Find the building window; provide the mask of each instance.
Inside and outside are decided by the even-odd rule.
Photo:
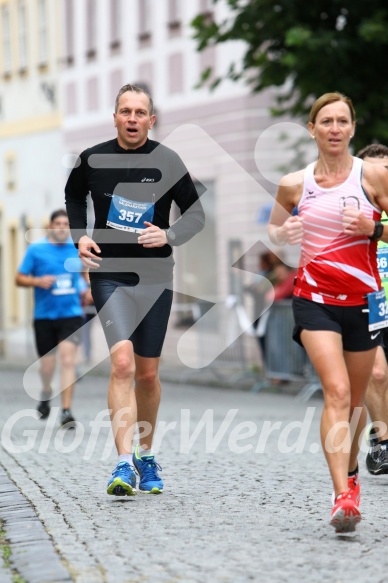
[[[110,93],[110,101],[109,106],[111,107],[115,105],[115,100],[118,93],[123,84],[123,73],[121,69],[110,71],[109,81]]]
[[[153,62],[143,62],[138,65],[137,71],[137,75],[136,84],[144,88],[152,95],[152,91],[154,78],[153,70],[154,72],[154,66]]]
[[[86,56],[88,61],[94,60],[96,56],[96,36],[97,14],[97,4],[95,0],[87,0],[86,27],[86,35],[87,49]]]
[[[170,38],[176,36],[180,36],[182,27],[181,18],[181,4],[180,0],[168,0],[168,26],[169,34]]]
[[[169,92],[170,94],[181,93],[183,90],[183,55],[180,53],[169,55],[168,64]]]
[[[46,0],[38,0],[38,35],[39,57],[39,67],[41,68],[47,66],[48,54],[48,41],[47,18],[47,11]]]
[[[3,66],[4,77],[9,77],[11,73],[11,32],[10,21],[9,4],[3,4],[1,11],[2,28],[2,32]]]
[[[73,81],[66,86],[65,91],[65,111],[67,115],[75,115],[77,112],[77,100],[76,85]]]
[[[216,47],[212,46],[208,47],[199,54],[199,72],[204,82],[204,86],[210,86],[215,79],[216,57]]]
[[[94,77],[87,80],[87,89],[86,93],[87,97],[87,109],[90,111],[94,111],[98,109],[99,105],[98,82],[98,78]]]
[[[5,157],[5,171],[4,175],[5,179],[5,188],[8,192],[12,192],[16,190],[16,159],[15,154],[11,153],[7,153]]]
[[[151,43],[151,34],[152,26],[151,19],[152,13],[151,0],[138,0],[139,22],[139,43],[141,48],[149,47]]]
[[[19,48],[19,74],[26,74],[27,64],[27,37],[26,14],[26,7],[25,0],[19,0],[18,9],[18,26]]]
[[[65,63],[68,65],[72,65],[74,62],[74,0],[65,0],[65,58]]]
[[[110,5],[110,46],[112,53],[116,53],[120,49],[121,43],[121,9],[120,0],[111,0]]]
[[[212,0],[200,0],[199,7],[200,13],[205,13],[212,12]]]
[[[212,0],[200,0],[199,9],[200,14],[201,14],[205,17],[205,21],[208,25],[209,24],[213,21],[213,5]]]

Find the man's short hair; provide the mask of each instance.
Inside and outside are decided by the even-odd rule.
[[[117,113],[118,109],[119,100],[122,95],[127,92],[132,92],[146,95],[149,101],[149,114],[154,116],[154,112],[155,114],[153,101],[150,95],[147,90],[137,85],[127,84],[120,89],[116,97],[115,104],[115,113]]]
[[[367,157],[374,158],[381,158],[388,157],[388,147],[382,144],[370,144],[359,151],[356,156],[362,159]]]
[[[51,216],[50,217],[50,223],[51,223],[57,218],[61,216],[68,218],[68,215],[65,209],[59,209],[57,210],[52,212]]]

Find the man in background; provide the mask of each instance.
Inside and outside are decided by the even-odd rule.
[[[42,385],[41,400],[37,408],[43,420],[50,415],[50,401],[52,394],[51,384],[56,365],[56,356],[58,351],[60,366],[61,402],[62,408],[60,425],[68,428],[76,426],[71,410],[75,379],[75,367],[77,347],[79,343],[82,320],[81,294],[87,290],[87,284],[78,271],[73,273],[66,270],[65,265],[66,260],[73,258],[78,266],[82,265],[70,237],[69,222],[66,211],[61,209],[52,213],[47,236],[31,244],[28,248],[16,276],[16,286],[34,287],[34,311],[33,322],[37,352],[40,358],[40,374]]]

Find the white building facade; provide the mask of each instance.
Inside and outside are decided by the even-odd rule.
[[[61,50],[59,12],[57,3],[46,0],[0,0],[0,236],[0,322],[3,354],[12,335],[25,326],[31,315],[31,293],[15,288],[14,281],[17,268],[27,246],[26,231],[30,229],[41,229],[46,223],[52,208],[63,207],[63,183],[61,165],[62,143],[60,98],[58,88],[59,62]]]

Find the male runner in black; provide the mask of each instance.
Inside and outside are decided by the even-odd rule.
[[[184,244],[204,227],[204,215],[195,186],[182,161],[174,151],[148,138],[148,133],[155,121],[152,99],[143,89],[132,85],[126,85],[120,90],[116,99],[114,119],[118,137],[83,151],[66,184],[66,203],[73,238],[78,247],[80,259],[90,270],[91,290],[110,350],[111,368],[108,397],[113,432],[119,456],[118,464],[108,484],[107,493],[115,495],[136,495],[136,479],[133,469],[134,465],[140,476],[139,491],[147,493],[160,493],[163,489],[163,483],[158,474],[159,467],[151,451],[152,441],[160,400],[159,362],[172,302],[173,259],[171,246]],[[95,223],[92,239],[86,233],[88,192],[93,200]],[[132,441],[136,422],[146,426],[139,443],[132,455]],[[182,215],[170,228],[169,221],[170,209],[174,200]]]

